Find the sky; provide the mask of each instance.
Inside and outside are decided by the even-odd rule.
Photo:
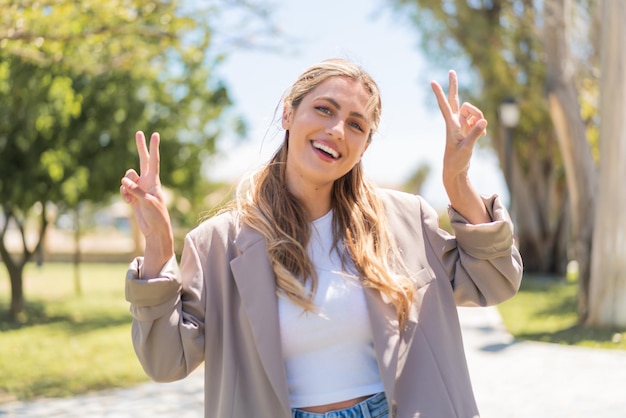
[[[247,50],[231,50],[219,73],[225,79],[236,109],[246,120],[249,130],[245,142],[228,138],[220,144],[221,156],[211,163],[209,173],[212,179],[232,181],[267,161],[282,141],[283,136],[276,121],[281,111],[276,112],[281,96],[303,70],[313,63],[332,57],[347,58],[359,64],[370,73],[379,86],[383,103],[381,124],[362,160],[366,175],[379,186],[398,187],[422,164],[430,166],[430,174],[421,193],[435,208],[446,208],[448,201],[441,180],[442,161],[445,139],[445,126],[429,83],[435,79],[447,90],[447,69],[432,67],[420,51],[416,30],[404,19],[390,11],[383,0],[319,0],[312,2],[282,0],[277,2],[274,20],[289,39],[287,53]],[[496,158],[490,150],[477,148],[474,152],[469,176],[480,193],[506,195],[506,189]]]

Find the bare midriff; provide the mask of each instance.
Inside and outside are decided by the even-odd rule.
[[[361,402],[366,399],[368,399],[371,395],[361,397],[348,400],[324,405],[308,407],[298,407],[297,409],[308,412],[315,413],[321,413],[321,414],[342,409],[349,408]]]

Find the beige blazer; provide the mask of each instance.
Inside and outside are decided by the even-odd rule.
[[[203,223],[186,236],[179,269],[174,257],[164,268],[158,279],[140,280],[141,258],[132,261],[126,281],[126,296],[133,316],[132,337],[136,353],[147,374],[156,381],[171,381],[183,378],[205,361],[205,416],[212,418],[287,418],[291,416],[285,368],[281,348],[277,301],[273,272],[268,258],[265,240],[259,233],[237,221],[235,212],[218,215]],[[407,328],[400,333],[394,309],[375,290],[365,289],[378,363],[392,417],[448,418],[478,416],[465,358],[456,305],[481,306],[496,304],[513,296],[518,289],[522,274],[522,259],[513,244],[513,227],[506,211],[496,196],[484,200],[494,222],[470,226],[456,211],[450,211],[455,237],[438,229],[437,213],[421,197],[388,190],[380,190],[388,215],[390,226],[414,279],[417,291]]]

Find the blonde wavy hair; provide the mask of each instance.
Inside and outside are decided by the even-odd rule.
[[[277,294],[283,294],[306,311],[315,311],[313,297],[317,288],[317,277],[315,267],[307,254],[307,244],[311,235],[310,226],[311,221],[302,204],[287,188],[285,179],[289,132],[285,131],[285,140],[267,164],[239,184],[236,202],[242,221],[263,235],[267,243],[269,256],[276,278]],[[333,222],[334,248],[338,250],[340,241],[346,251],[342,255],[345,267],[346,257],[350,258],[359,274],[363,286],[379,290],[395,307],[400,325],[405,326],[414,294],[414,285],[408,277],[397,247],[389,235],[384,208],[371,183],[364,176],[360,161],[350,172],[335,181],[331,194],[331,206],[333,210]],[[285,105],[297,109],[304,97],[322,82],[332,77],[347,77],[361,83],[370,95],[368,107],[372,122],[368,143],[381,120],[381,97],[375,81],[360,67],[344,59],[330,59],[314,65],[303,72],[284,96],[283,101]]]

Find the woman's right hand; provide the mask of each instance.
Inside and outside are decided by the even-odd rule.
[[[154,264],[154,268],[148,270],[160,269],[174,253],[173,246],[173,234],[169,215],[159,177],[159,146],[160,138],[158,133],[153,133],[150,139],[149,152],[146,143],[144,132],[138,131],[135,138],[140,162],[140,171],[139,175],[134,169],[129,169],[121,180],[120,192],[124,200],[131,205],[140,229],[146,240],[145,263]]]

